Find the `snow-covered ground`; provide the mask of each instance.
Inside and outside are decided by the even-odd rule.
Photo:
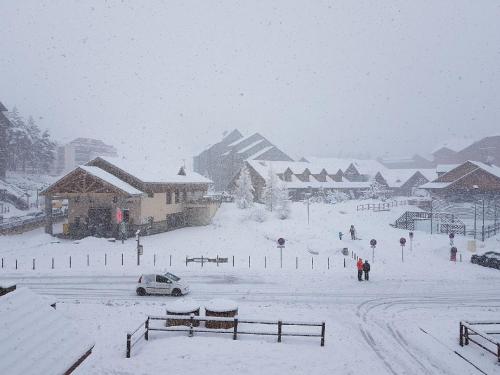
[[[500,370],[494,356],[473,345],[462,348],[458,345],[458,324],[460,320],[500,319],[500,271],[469,264],[470,254],[466,249],[467,238],[457,237],[455,241],[464,262],[449,262],[449,241],[447,236],[416,232],[411,251],[408,240],[402,263],[399,238],[409,233],[388,226],[408,207],[397,207],[385,212],[356,211],[357,200],[336,205],[311,204],[310,223],[307,225],[307,205],[300,203],[293,204],[291,219],[281,221],[270,214],[264,222],[254,222],[248,210],[237,210],[232,203],[223,205],[210,226],[187,228],[140,239],[145,248],[140,267],[136,265],[135,241],[131,238],[123,244],[102,239],[88,238],[77,242],[65,241],[54,243],[51,237],[38,230],[18,236],[0,237],[0,255],[4,263],[0,276],[57,298],[58,308],[77,322],[97,343],[93,353],[78,370],[78,374],[148,374],[170,372],[184,375],[196,372],[224,374],[282,373],[345,374],[479,374],[478,370],[455,353],[460,353],[487,374],[492,374]],[[125,359],[125,334],[145,320],[145,316],[162,314],[175,299],[171,297],[137,297],[134,292],[139,273],[153,270],[174,272],[190,283],[192,292],[189,297],[203,304],[214,298],[232,299],[239,304],[239,316],[256,319],[326,321],[326,344],[322,349],[317,338],[285,338],[278,344],[273,337],[243,336],[236,341],[227,336],[200,334],[190,338],[181,333],[151,334],[150,342],[142,342],[133,348],[131,359]],[[369,282],[357,282],[353,253],[372,261],[371,237],[378,241]],[[186,257],[217,257],[228,257],[228,264],[185,264]],[[483,244],[478,242],[479,251],[500,249],[497,236]],[[279,237],[287,239],[282,268],[276,242]],[[356,226],[360,240],[348,240],[348,230],[351,223]],[[346,246],[350,254],[345,258],[340,251]],[[338,239],[338,231],[345,233],[343,240]]]

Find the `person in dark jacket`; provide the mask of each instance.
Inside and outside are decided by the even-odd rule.
[[[370,265],[368,261],[366,259],[363,265],[364,279],[366,281],[370,280],[369,279]]]
[[[356,239],[356,234],[355,230],[354,225],[351,225],[350,229],[349,230],[349,231],[351,235],[351,239],[354,240]]]
[[[356,265],[357,266],[358,274],[358,281],[362,281],[363,270],[363,266],[364,266],[363,262],[361,258],[359,258]]]

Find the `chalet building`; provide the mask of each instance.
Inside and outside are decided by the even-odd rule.
[[[53,200],[68,199],[68,236],[75,238],[88,236],[117,237],[123,232],[130,236],[140,229],[142,234],[151,234],[188,226],[209,224],[220,203],[205,196],[212,181],[196,173],[187,171],[183,166],[177,171],[165,172],[165,166],[157,167],[134,163],[123,159],[103,157],[97,157],[86,164],[75,168],[41,193],[46,199],[47,214],[46,232],[53,234],[51,210]],[[120,216],[122,220],[124,224],[120,224]]]
[[[500,165],[500,135],[486,137],[474,142],[466,139],[461,139],[448,142],[433,152],[435,165],[444,164],[461,164],[469,160],[473,160],[487,164],[491,164]]]
[[[9,124],[9,120],[7,118],[2,112],[8,111],[0,101],[0,179],[5,179],[7,167],[7,129]]]
[[[416,192],[421,186],[438,177],[435,169],[392,169],[383,171],[383,176],[394,196],[414,196]]]
[[[214,189],[217,191],[225,191],[230,183],[243,165],[245,160],[294,161],[290,157],[264,137],[258,133],[253,134],[245,137],[239,131],[235,129],[224,137],[221,141],[209,147],[198,155],[194,157],[193,161],[194,171],[211,179],[214,183]]]
[[[88,138],[77,138],[66,144],[58,146],[56,149],[56,153],[53,168],[54,175],[59,175],[64,172],[67,172],[73,169],[77,166],[82,165],[99,156],[108,157],[117,157],[117,152],[114,146],[109,145],[100,140]]]
[[[467,161],[443,174],[434,180],[421,186],[428,191],[432,197],[445,200],[468,201],[473,201],[479,199],[497,199],[500,193],[500,167],[475,161]]]
[[[11,375],[46,374],[60,374],[68,375],[74,372],[77,368],[92,352],[94,345],[93,340],[80,330],[76,323],[53,308],[50,301],[26,288],[18,288],[0,297],[0,335],[1,349],[0,374]]]

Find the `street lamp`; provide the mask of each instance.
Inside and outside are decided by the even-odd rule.
[[[312,194],[312,187],[310,186],[308,186],[307,201],[307,222],[309,226],[310,220],[310,198]]]

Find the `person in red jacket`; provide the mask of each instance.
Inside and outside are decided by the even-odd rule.
[[[356,265],[357,265],[358,275],[358,280],[361,281],[362,281],[363,269],[363,262],[361,258],[359,258]]]

